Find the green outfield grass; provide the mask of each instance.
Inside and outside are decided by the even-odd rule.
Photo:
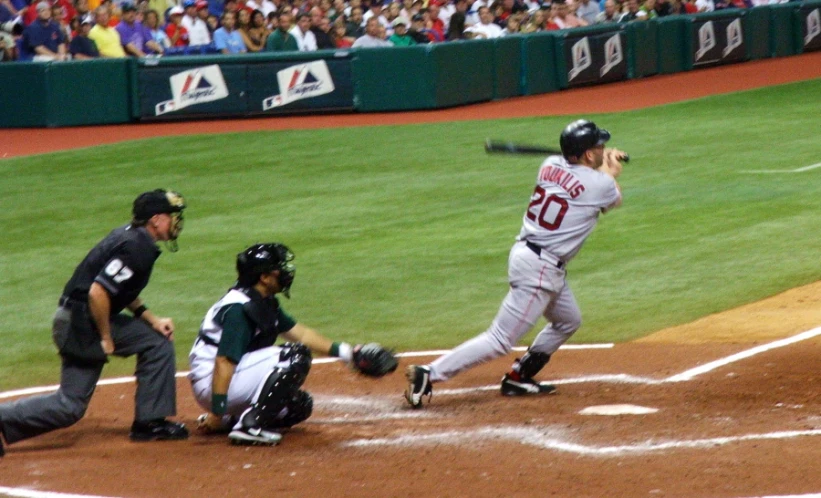
[[[154,312],[176,320],[178,367],[187,369],[186,355],[205,311],[232,284],[235,254],[254,241],[283,241],[296,252],[297,274],[290,301],[283,304],[298,320],[334,338],[355,342],[378,341],[403,350],[450,347],[486,329],[506,291],[506,261],[535,180],[540,158],[485,155],[481,144],[488,137],[556,145],[559,132],[572,117],[545,118],[164,138],[0,161],[0,279],[0,335],[0,389],[58,381],[58,361],[50,341],[50,320],[62,287],[85,253],[112,228],[128,221],[131,201],[139,192],[161,186],[181,191],[189,202],[179,253],[162,255],[143,297]],[[819,224],[821,168],[797,174],[749,175],[741,171],[753,169],[789,170],[820,162],[821,79],[626,113],[588,116],[613,133],[612,143],[633,156],[621,179],[625,206],[604,217],[579,256],[569,265],[569,281],[583,309],[585,323],[572,342],[625,341],[821,279]],[[104,373],[108,376],[130,373],[134,360],[114,360]]]

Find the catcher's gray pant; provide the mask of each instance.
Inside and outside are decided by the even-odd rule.
[[[118,314],[112,321],[112,336],[115,348],[114,355],[124,357],[137,354],[136,376],[137,380],[135,415],[135,420],[145,421],[176,415],[175,366],[175,356],[173,343],[152,329],[145,321]],[[81,363],[63,356],[59,389],[54,393],[27,398],[0,405],[0,420],[3,424],[6,441],[12,443],[58,429],[73,425],[83,417],[105,364]],[[54,337],[69,333],[70,323],[70,311],[59,307],[54,318]]]
[[[508,353],[512,348],[535,324],[542,315],[549,322],[539,333],[531,346],[532,351],[552,354],[578,330],[581,324],[581,314],[573,294],[565,279],[565,270],[556,266],[556,258],[543,252],[539,256],[522,242],[517,242],[510,251],[508,274],[510,288],[491,326],[482,334],[462,344],[430,364],[430,380],[434,382],[445,381],[463,371]]]

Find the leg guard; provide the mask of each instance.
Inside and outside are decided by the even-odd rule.
[[[271,429],[289,428],[307,419],[311,416],[313,407],[313,398],[307,391],[299,390],[287,404],[286,408],[286,412],[284,416],[275,422]]]
[[[529,379],[535,376],[550,360],[551,354],[535,352],[528,350],[521,359],[517,359],[513,366],[513,370],[518,373],[521,378],[525,379]]]
[[[310,370],[312,362],[312,353],[308,347],[300,343],[286,343],[281,346],[280,359],[280,366],[297,375],[302,378],[298,382],[300,386],[307,376]],[[282,365],[287,362],[287,366]]]
[[[305,377],[292,371],[280,368],[274,368],[264,380],[257,402],[242,414],[241,421],[243,427],[266,427],[274,424],[277,419],[285,415],[285,409],[290,401],[296,394]]]

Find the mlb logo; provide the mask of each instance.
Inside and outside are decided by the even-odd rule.
[[[700,59],[716,46],[714,26],[712,21],[708,21],[698,29],[699,47],[696,53],[695,58],[696,62]]]
[[[572,68],[568,73],[568,81],[572,81],[574,79],[581,73],[592,65],[592,61],[590,45],[588,37],[584,37],[573,45],[571,49],[572,59]]]
[[[742,46],[743,42],[743,33],[740,19],[736,19],[727,26],[726,30],[727,44],[723,50],[723,57],[726,57],[736,49]]]
[[[607,40],[604,45],[604,54],[605,62],[600,71],[600,77],[602,77],[623,61],[623,52],[620,34],[617,33]]]

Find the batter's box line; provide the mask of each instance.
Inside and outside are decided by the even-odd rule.
[[[475,445],[477,440],[488,441],[507,441],[543,449],[575,454],[583,456],[606,457],[647,454],[647,453],[679,449],[708,449],[731,444],[755,441],[791,439],[800,437],[821,436],[821,430],[786,431],[702,439],[656,442],[651,440],[633,445],[601,446],[584,445],[565,440],[555,436],[556,430],[549,428],[504,427],[493,427],[473,428],[463,431],[450,431],[422,434],[416,433],[389,438],[357,439],[344,442],[340,446],[348,448],[358,448],[400,446],[407,447],[425,445],[458,444]]]

